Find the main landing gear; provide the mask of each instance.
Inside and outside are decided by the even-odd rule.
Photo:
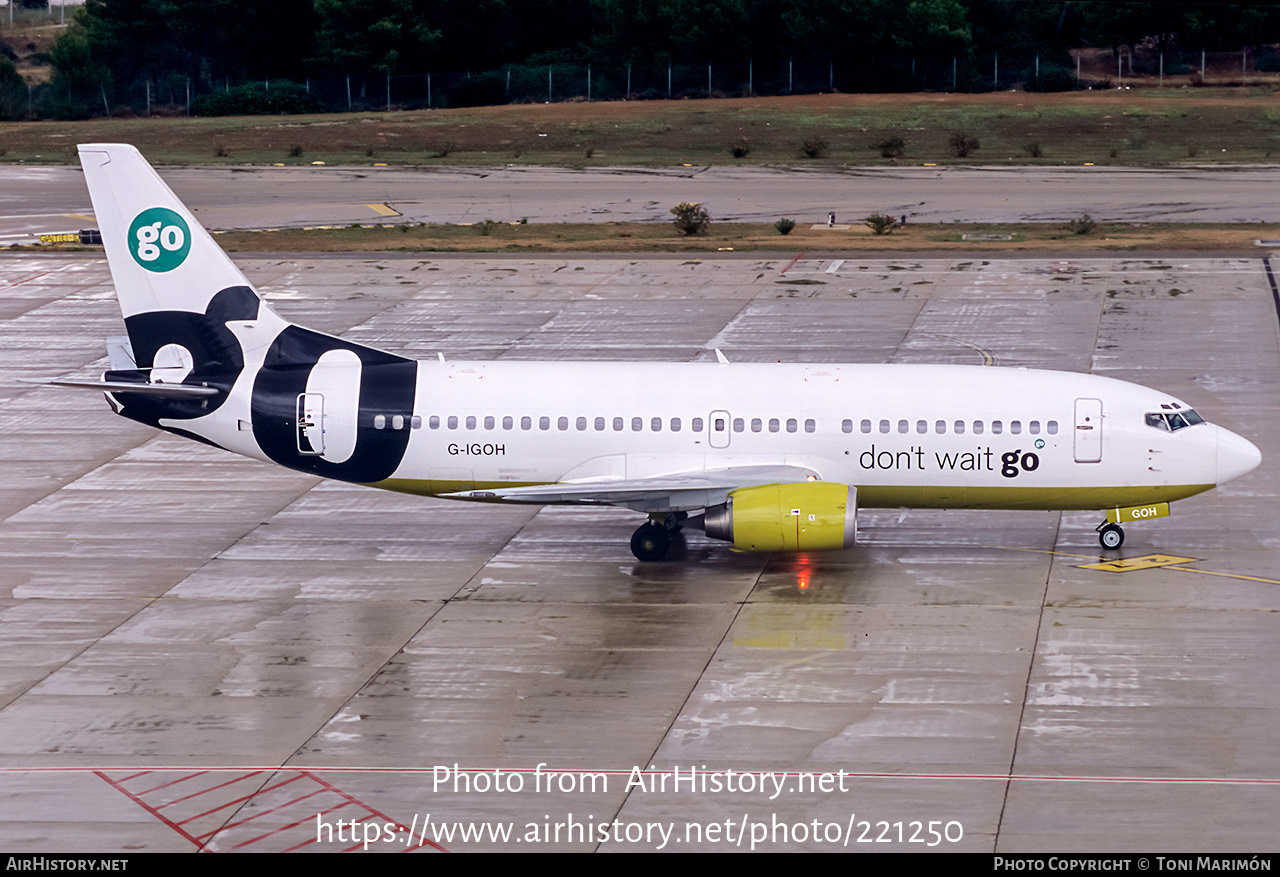
[[[636,530],[631,539],[630,546],[634,555],[641,561],[656,561],[664,558],[671,547],[673,534],[680,531],[688,515],[684,511],[674,513],[655,513],[650,515],[650,520]]]
[[[1100,544],[1104,549],[1111,550],[1119,549],[1122,545],[1124,541],[1124,531],[1118,524],[1110,523],[1104,523],[1097,528]]]

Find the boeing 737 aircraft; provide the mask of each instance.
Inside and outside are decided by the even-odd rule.
[[[101,380],[56,383],[101,389],[117,414],[237,453],[326,477],[409,493],[492,502],[610,504],[648,515],[630,541],[636,558],[655,561],[667,554],[672,532],[687,524],[745,551],[800,551],[847,548],[855,542],[857,507],[1085,510],[1106,512],[1097,530],[1104,549],[1122,545],[1122,523],[1167,515],[1168,504],[1239,477],[1259,466],[1259,449],[1165,393],[1099,376],[1034,370],[930,365],[814,365],[713,363],[568,363],[415,361],[290,324],[276,314],[138,152],[129,145],[101,144],[78,147],[129,338],[112,344],[111,368]]]

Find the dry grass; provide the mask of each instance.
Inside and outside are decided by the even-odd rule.
[[[627,253],[749,251],[800,252],[804,251],[963,252],[1036,250],[1078,254],[1089,251],[1158,250],[1237,251],[1254,249],[1254,239],[1280,239],[1280,224],[1185,224],[1099,225],[1090,236],[1075,235],[1064,225],[1032,224],[973,225],[952,223],[908,225],[891,235],[877,236],[861,225],[845,230],[800,224],[787,236],[779,235],[772,225],[713,223],[704,236],[686,237],[667,224],[641,223],[600,223],[596,224],[497,224],[484,236],[477,226],[431,225],[402,227],[393,225],[323,230],[288,229],[264,232],[228,232],[217,235],[219,243],[232,252],[622,252]],[[965,236],[981,235],[994,239],[966,241]]]
[[[80,122],[1,123],[6,162],[72,163],[77,142],[131,142],[158,164],[386,164],[437,166],[545,165],[556,166],[663,166],[728,164],[829,166],[938,163],[1154,165],[1183,162],[1253,162],[1280,159],[1280,101],[1270,88],[1081,92],[1042,95],[1008,92],[978,95],[823,95],[723,100],[537,104],[447,110],[284,117],[105,119]],[[982,146],[964,160],[953,156],[948,140],[959,129],[977,139]],[[819,135],[828,146],[823,157],[797,159],[803,139]],[[902,156],[884,159],[876,145],[895,136],[904,142]],[[733,158],[733,146],[750,145],[746,157]],[[1028,155],[1027,143],[1039,143],[1039,156]],[[294,145],[303,147],[301,157],[288,155]]]

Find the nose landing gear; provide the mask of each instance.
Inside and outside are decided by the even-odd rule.
[[[1124,531],[1118,524],[1110,523],[1105,523],[1096,528],[1099,535],[1099,543],[1103,549],[1112,550],[1118,549],[1123,545],[1124,539]]]

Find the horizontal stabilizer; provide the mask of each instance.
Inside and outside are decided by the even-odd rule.
[[[46,385],[64,388],[98,390],[103,392],[139,394],[162,398],[187,398],[208,397],[218,395],[220,391],[215,388],[180,384],[138,383],[113,381],[17,379],[24,383]]]

